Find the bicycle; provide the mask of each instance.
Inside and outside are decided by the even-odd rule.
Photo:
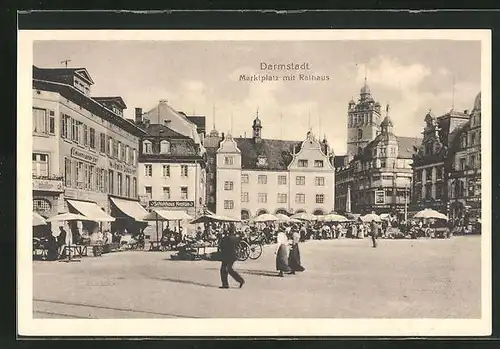
[[[262,254],[263,249],[262,246],[262,236],[259,235],[256,239],[242,239],[239,243],[237,249],[237,254],[238,260],[243,261],[247,260],[249,258],[252,260],[257,260]]]

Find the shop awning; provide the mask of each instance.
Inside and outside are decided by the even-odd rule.
[[[192,220],[190,219],[194,219],[184,211],[177,211],[157,210],[156,209],[151,212],[142,218],[143,219],[149,221],[161,220],[169,221]]]
[[[109,198],[121,212],[139,222],[144,222],[143,218],[149,213],[136,201],[132,201],[115,198]]]
[[[68,204],[72,206],[75,209],[81,214],[89,218],[89,220],[100,222],[110,222],[116,220],[105,212],[96,204],[92,202],[88,202],[76,200],[67,200]]]

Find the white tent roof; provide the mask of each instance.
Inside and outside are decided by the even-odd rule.
[[[116,220],[109,215],[99,207],[96,203],[76,200],[67,200],[68,204],[69,204],[81,214],[87,217],[90,221],[103,222],[110,222]]]
[[[190,220],[194,219],[184,211],[169,211],[165,210],[155,209],[156,210],[152,210],[149,214],[142,218],[143,220],[152,221],[160,220],[169,221]]]

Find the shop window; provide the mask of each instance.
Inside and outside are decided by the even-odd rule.
[[[46,213],[44,214],[48,213],[51,209],[52,208],[51,204],[48,200],[44,199],[39,199],[35,198],[34,200],[33,198],[33,211],[43,214]]]

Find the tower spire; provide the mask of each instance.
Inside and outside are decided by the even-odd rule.
[[[280,112],[280,136],[282,140],[283,138],[283,114],[284,113]]]
[[[453,75],[452,86],[452,110],[454,109],[455,95],[455,75]]]
[[[368,85],[367,84],[367,65],[365,62],[365,67],[364,86]]]
[[[216,119],[215,112],[215,103],[213,106],[213,130],[216,130],[216,121],[215,117]]]

